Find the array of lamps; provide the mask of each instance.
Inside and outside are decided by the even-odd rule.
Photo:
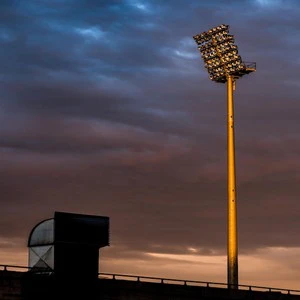
[[[209,41],[210,40],[212,35],[215,35],[223,31],[228,32],[229,27],[228,25],[222,24],[222,25],[215,27],[206,32],[204,32],[200,34],[193,37],[198,45],[202,45],[201,44]]]
[[[217,82],[227,82],[227,75],[241,76],[242,72],[246,67],[241,58],[238,54],[238,49],[234,42],[234,36],[229,33],[229,25],[222,24],[207,31],[197,35],[193,37],[198,46],[206,68],[209,74],[210,79]]]

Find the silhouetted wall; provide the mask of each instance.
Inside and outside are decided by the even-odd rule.
[[[300,300],[300,296],[294,295],[282,294],[278,292],[263,292],[243,290],[230,290],[223,288],[188,286],[174,284],[142,282],[110,279],[99,279],[94,281],[86,280],[88,281],[64,278],[57,279],[53,276],[48,276],[33,274],[26,272],[0,271],[0,300],[48,300],[65,299],[104,300],[133,300],[137,299],[150,300],[195,300],[216,299],[220,300],[239,299],[275,300],[280,299],[280,300],[291,299]]]

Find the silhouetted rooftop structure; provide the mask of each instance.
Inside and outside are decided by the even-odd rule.
[[[140,299],[149,300],[155,299],[168,300],[172,299],[189,300],[214,299],[218,300],[241,299],[282,300],[289,299],[300,300],[300,290],[290,290],[275,288],[241,285],[236,289],[229,289],[227,283],[222,283],[136,276],[132,275],[102,273],[98,271],[99,259],[99,249],[109,245],[109,217],[59,212],[55,212],[54,217],[40,222],[31,230],[28,240],[29,254],[29,266],[25,267],[18,266],[0,265],[0,300],[34,300],[77,299],[136,300]]]
[[[71,277],[74,276],[89,279],[98,277],[99,255],[99,249],[109,245],[109,218],[104,216],[99,216],[79,214],[63,212],[55,212],[54,218],[44,220],[37,224],[31,231],[28,239],[29,255],[29,266],[32,271],[45,272],[53,273],[57,276]]]

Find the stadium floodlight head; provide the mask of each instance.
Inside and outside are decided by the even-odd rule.
[[[214,81],[223,83],[227,82],[228,76],[232,76],[234,80],[239,78],[256,70],[256,64],[243,62],[241,56],[238,55],[238,47],[234,43],[234,36],[229,33],[229,25],[222,24],[198,35],[192,36],[197,44],[204,62],[207,63],[208,60],[218,58],[221,63],[224,72],[212,72],[208,69],[210,79]]]
[[[229,33],[229,25],[222,24],[200,34],[192,36],[197,44],[209,76],[212,81],[223,83],[227,83],[227,103],[228,111],[227,115],[228,159],[227,163],[228,185],[228,194],[227,231],[227,268],[228,288],[238,288],[238,260],[237,256],[238,251],[237,240],[237,216],[236,195],[235,172],[234,127],[233,92],[235,88],[235,83],[237,79],[256,70],[256,63],[248,63],[244,62],[238,52],[238,47],[234,43],[234,36]]]

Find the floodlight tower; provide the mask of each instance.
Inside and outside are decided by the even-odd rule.
[[[193,36],[203,59],[211,80],[220,83],[227,83],[227,157],[228,155],[227,164],[228,195],[227,224],[227,278],[228,288],[238,288],[238,259],[237,224],[236,186],[235,161],[234,117],[233,93],[237,79],[256,70],[256,63],[247,63],[243,62],[240,55],[238,55],[238,49],[234,42],[234,36],[229,33],[229,25],[222,24],[198,35]]]

